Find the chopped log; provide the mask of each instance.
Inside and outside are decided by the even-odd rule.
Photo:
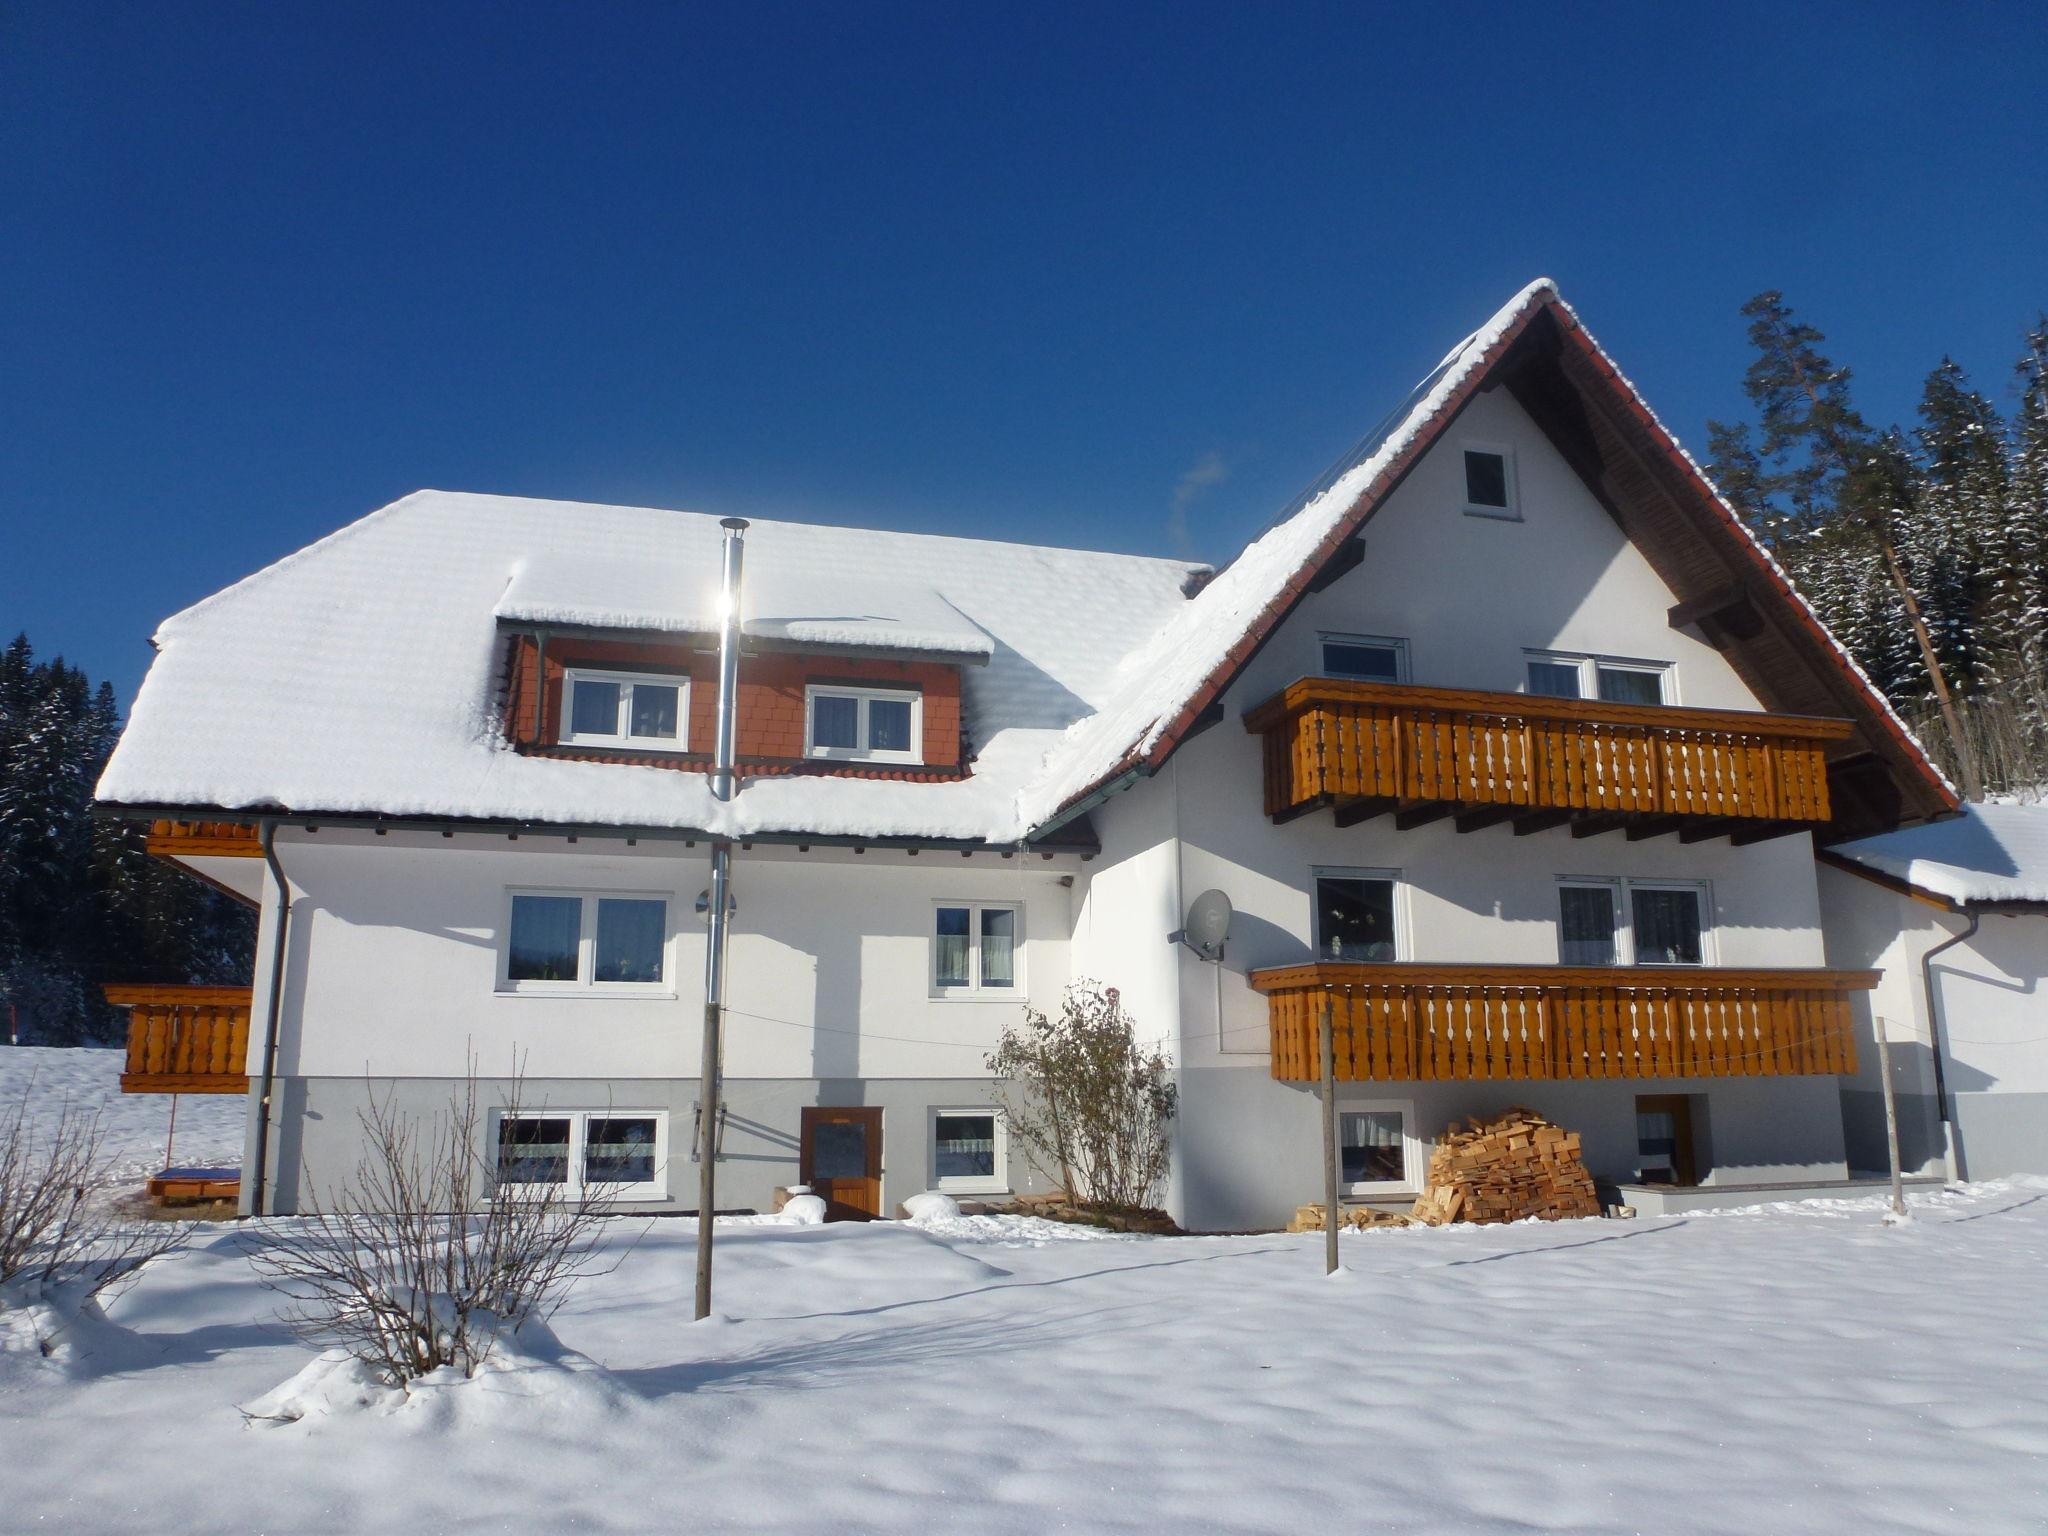
[[[1519,1106],[1487,1120],[1453,1123],[1437,1142],[1429,1163],[1428,1188],[1414,1203],[1413,1219],[1432,1225],[1461,1221],[1484,1223],[1529,1219],[1568,1219],[1602,1214],[1597,1192],[1580,1154],[1580,1137]]]

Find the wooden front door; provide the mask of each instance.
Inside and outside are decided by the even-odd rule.
[[[1697,1182],[1689,1095],[1640,1095],[1636,1100],[1638,1135],[1638,1159],[1637,1176],[1640,1182],[1692,1186]]]
[[[827,1220],[867,1220],[881,1216],[882,1112],[879,1107],[805,1107],[801,1113],[800,1177],[827,1204]]]

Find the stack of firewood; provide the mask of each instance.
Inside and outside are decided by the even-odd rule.
[[[1601,1204],[1581,1156],[1580,1138],[1527,1109],[1513,1108],[1491,1119],[1470,1121],[1463,1130],[1455,1123],[1437,1143],[1429,1164],[1427,1192],[1416,1200],[1413,1217],[1433,1225],[1450,1222],[1504,1222],[1529,1218],[1560,1219],[1601,1215]]]

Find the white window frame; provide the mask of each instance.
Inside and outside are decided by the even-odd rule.
[[[1413,958],[1407,883],[1399,869],[1317,865],[1311,868],[1309,922],[1311,950],[1314,958],[1319,961],[1326,958],[1320,926],[1320,902],[1316,886],[1324,878],[1341,879],[1384,880],[1392,883],[1395,956],[1391,962],[1345,962],[1381,964],[1406,961]]]
[[[559,1184],[523,1184],[506,1186],[513,1191],[549,1192],[577,1200],[597,1193],[621,1201],[660,1201],[669,1199],[669,1116],[665,1109],[613,1107],[565,1109],[546,1105],[522,1106],[516,1112],[503,1108],[494,1109],[487,1120],[488,1164],[496,1181],[500,1128],[506,1120],[537,1119],[566,1119],[571,1122],[567,1182]],[[612,1119],[651,1119],[655,1122],[654,1175],[653,1181],[619,1185],[587,1185],[584,1180],[589,1121]]]
[[[961,999],[985,1002],[995,1000],[1023,1001],[1026,997],[1025,905],[1021,902],[934,898],[931,904],[931,916],[927,928],[927,975],[929,996],[934,1000]],[[966,909],[969,914],[969,981],[966,986],[940,986],[938,976],[937,911],[952,908]],[[988,910],[1006,910],[1015,914],[1013,926],[1013,980],[1009,986],[984,986],[982,980],[982,949],[981,914]]]
[[[1407,1193],[1419,1188],[1419,1176],[1426,1167],[1426,1159],[1417,1128],[1415,1102],[1411,1099],[1377,1099],[1352,1101],[1340,1098],[1337,1107],[1341,1139],[1342,1116],[1348,1113],[1397,1112],[1402,1116],[1401,1135],[1403,1174],[1400,1180],[1376,1180],[1345,1182],[1342,1193],[1351,1197]]]
[[[504,895],[497,947],[496,991],[501,995],[516,996],[675,998],[675,972],[678,930],[677,900],[673,892],[576,888],[508,887]],[[577,980],[571,981],[512,980],[510,973],[514,897],[578,898],[582,903],[579,927]],[[599,982],[594,981],[598,912],[600,899],[661,901],[665,904],[663,946],[663,979],[658,982]]]
[[[1557,888],[1605,889],[1610,893],[1615,917],[1615,959],[1607,969],[1634,968],[1641,964],[1636,957],[1631,892],[1640,889],[1688,891],[1694,895],[1699,912],[1701,957],[1696,966],[1680,962],[1657,962],[1657,968],[1706,969],[1718,964],[1711,882],[1697,880],[1643,877],[1613,877],[1565,875],[1556,879]],[[1561,896],[1554,908],[1559,964],[1565,963],[1562,958],[1563,933]]]
[[[1500,520],[1523,521],[1520,508],[1518,478],[1514,448],[1506,443],[1462,439],[1457,446],[1459,450],[1456,463],[1460,508],[1465,515]],[[1506,507],[1492,507],[1472,503],[1467,496],[1469,486],[1465,458],[1467,452],[1495,455],[1503,459]]]
[[[1331,631],[1320,631],[1317,636],[1319,676],[1342,678],[1348,676],[1331,668],[1327,659],[1327,646],[1331,644],[1376,647],[1393,650],[1395,659],[1396,682],[1404,684],[1410,682],[1409,645],[1407,638]],[[1375,679],[1358,679],[1364,681],[1379,681]]]
[[[921,690],[807,683],[805,702],[805,755],[810,758],[846,761],[923,763],[922,714],[923,695]],[[849,698],[858,701],[857,736],[862,743],[869,739],[869,709],[874,701],[907,702],[910,706],[910,746],[906,749],[873,749],[861,746],[846,748],[819,746],[815,739],[815,706],[820,697]]]
[[[1667,706],[1678,704],[1676,667],[1672,662],[1587,653],[1556,651],[1538,648],[1523,648],[1524,667],[1520,685],[1521,691],[1532,694],[1527,666],[1533,662],[1576,667],[1579,673],[1580,701],[1602,703],[1598,689],[1598,674],[1601,669],[1649,674],[1658,677],[1660,686],[1660,705]]]
[[[687,674],[637,671],[570,666],[563,669],[559,744],[581,746],[590,745],[660,751],[687,751],[689,731],[689,679]],[[677,688],[677,731],[673,737],[632,735],[631,730],[631,688],[639,683]],[[573,728],[574,689],[579,681],[614,683],[621,687],[617,729],[611,733],[576,733]]]
[[[928,1110],[926,1144],[929,1188],[950,1194],[985,1194],[1004,1193],[1010,1190],[1006,1121],[1002,1107],[990,1104],[968,1105],[933,1105]],[[994,1174],[988,1177],[960,1176],[940,1177],[937,1171],[937,1122],[941,1116],[984,1115],[992,1116],[994,1131]]]

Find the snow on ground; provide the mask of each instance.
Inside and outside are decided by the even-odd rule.
[[[246,1423],[237,1405],[259,1404],[314,1357],[281,1329],[248,1260],[263,1226],[203,1226],[110,1309],[140,1340],[85,1380],[0,1357],[0,1526],[50,1532],[701,1530],[800,1532],[959,1531],[1854,1532],[2038,1532],[2048,1514],[2048,1329],[2039,1280],[2048,1262],[2048,1183],[1987,1185],[1920,1198],[1912,1224],[1885,1229],[1878,1200],[1707,1216],[1345,1234],[1341,1275],[1323,1276],[1320,1235],[1072,1240],[1072,1230],[963,1217],[956,1226],[731,1226],[720,1233],[715,1319],[692,1324],[693,1224],[619,1220],[620,1267],[579,1289],[553,1322],[562,1344],[605,1367],[604,1379],[524,1362],[400,1412],[346,1412],[285,1426]]]
[[[91,1048],[0,1047],[0,1113],[10,1113],[24,1091],[33,1091],[37,1114],[54,1114],[66,1101],[83,1111],[99,1110],[104,1150],[123,1172],[140,1178],[163,1168],[167,1134],[171,1131],[172,1096],[164,1094],[122,1094],[117,1085],[125,1054],[120,1050]],[[237,1166],[241,1161],[247,1100],[242,1095],[177,1095],[174,1150],[176,1163],[187,1166]]]

